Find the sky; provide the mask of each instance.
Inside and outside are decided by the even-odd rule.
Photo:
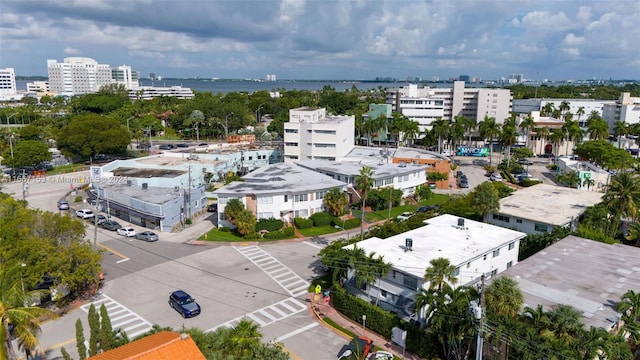
[[[336,80],[370,80],[378,77],[431,79],[436,76],[443,80],[464,75],[494,80],[520,73],[530,80],[640,79],[640,0],[424,0],[129,0],[0,0],[0,68],[13,67],[17,76],[47,75],[47,58],[62,62],[65,57],[83,56],[111,66],[128,65],[145,77],[152,72],[164,77],[201,78],[264,79],[267,74],[274,74],[279,79]]]

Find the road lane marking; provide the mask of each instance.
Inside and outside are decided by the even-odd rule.
[[[125,258],[120,260],[119,260],[115,263],[117,264],[121,264],[119,263],[125,262],[130,260],[130,258]]]
[[[281,342],[289,338],[299,334],[315,327],[319,325],[319,323],[317,322],[313,322],[301,328],[299,328],[287,334],[281,336],[276,339],[277,342]]]
[[[126,256],[102,244],[97,244],[97,246],[101,247],[107,251],[123,259],[129,260],[130,259]]]

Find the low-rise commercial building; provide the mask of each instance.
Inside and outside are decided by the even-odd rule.
[[[524,306],[534,308],[541,304],[545,311],[550,311],[555,305],[570,305],[581,315],[581,319],[586,328],[593,326],[615,332],[620,324],[620,315],[616,310],[616,304],[620,301],[623,294],[629,290],[637,291],[640,287],[640,248],[619,244],[607,244],[574,236],[568,236],[501,273],[497,277],[508,277],[516,280],[524,297]]]
[[[539,184],[520,189],[499,201],[499,210],[488,214],[487,223],[524,232],[528,234],[536,234],[551,233],[555,227],[564,227],[576,230],[579,217],[583,214],[587,207],[593,206],[601,202],[603,193],[594,191],[588,191],[546,184]]]
[[[364,300],[379,304],[383,308],[406,318],[413,313],[415,306],[415,295],[421,288],[427,289],[429,284],[424,281],[425,270],[431,266],[430,261],[439,258],[446,258],[455,268],[456,286],[476,284],[484,273],[491,277],[515,265],[518,261],[519,241],[527,235],[521,232],[450,215],[445,214],[424,221],[425,226],[384,239],[373,237],[345,247],[362,249],[367,254],[374,253],[392,266],[387,275],[371,284],[364,291],[358,285],[352,271],[346,285],[347,290]]]
[[[574,160],[568,157],[556,157],[555,162],[558,168],[558,174],[565,174],[573,172],[577,174],[579,179],[578,189],[589,191],[595,191],[604,192],[606,187],[610,184],[611,174],[607,171],[587,161]]]

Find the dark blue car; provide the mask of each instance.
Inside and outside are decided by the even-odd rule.
[[[177,290],[172,293],[169,298],[169,305],[178,312],[185,318],[188,318],[196,316],[201,313],[201,308],[189,294],[181,290]]]

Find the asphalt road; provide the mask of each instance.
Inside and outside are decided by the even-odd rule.
[[[153,323],[178,330],[184,327],[198,327],[204,330],[212,330],[220,326],[230,326],[245,316],[260,324],[264,341],[278,340],[290,351],[294,359],[333,359],[347,340],[318,324],[308,311],[305,299],[309,282],[317,275],[317,254],[323,242],[303,242],[278,245],[274,244],[258,247],[236,246],[200,246],[184,244],[186,240],[198,235],[198,226],[205,232],[208,224],[204,222],[187,231],[175,234],[159,233],[160,241],[152,243],[122,237],[113,232],[98,228],[95,239],[98,246],[104,249],[102,261],[106,279],[101,296],[95,299],[96,307],[103,303],[108,307],[114,328],[124,329],[132,337],[147,330]],[[42,349],[47,349],[47,359],[62,359],[59,347],[64,346],[73,357],[77,357],[75,341],[75,321],[80,318],[88,337],[87,304],[55,320],[43,324],[40,339]],[[72,183],[76,186],[84,181],[89,172],[61,177],[47,177],[45,181],[31,181],[24,195],[30,207],[72,215],[73,211],[59,211],[56,204],[69,190]],[[169,293],[177,289],[182,289],[190,293],[202,307],[202,314],[192,319],[184,319],[167,304]],[[4,183],[3,191],[21,200],[24,183]],[[87,240],[94,242],[94,225],[86,220]]]

